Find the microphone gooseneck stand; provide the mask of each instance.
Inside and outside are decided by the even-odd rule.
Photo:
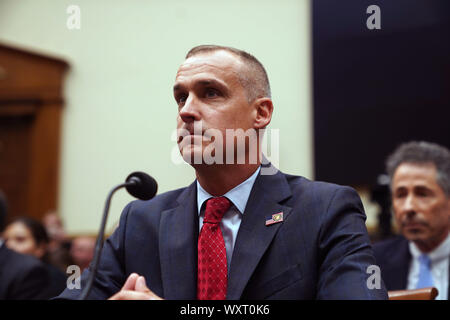
[[[92,267],[87,281],[85,286],[79,297],[79,300],[85,300],[90,293],[96,273],[97,273],[98,265],[100,260],[101,252],[103,247],[104,233],[105,228],[110,205],[113,194],[118,190],[129,185],[135,185],[137,181],[134,180],[127,182],[118,185],[111,190],[108,194],[103,213],[102,220],[99,232],[97,237],[94,258],[92,263]]]
[[[137,171],[130,174],[126,179],[125,183],[119,184],[110,191],[107,197],[103,213],[100,229],[97,237],[93,261],[90,266],[90,272],[85,285],[79,297],[79,300],[85,300],[89,295],[91,291],[98,268],[103,247],[104,236],[104,232],[111,201],[113,194],[124,186],[131,195],[141,200],[148,200],[152,198],[156,195],[158,187],[157,182],[152,177],[145,173]]]

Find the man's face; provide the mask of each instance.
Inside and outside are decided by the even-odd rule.
[[[70,253],[75,263],[75,264],[79,265],[82,269],[87,268],[89,264],[93,258],[95,247],[95,239],[90,237],[78,237],[73,240],[71,246]]]
[[[224,150],[226,142],[226,129],[245,129],[254,128],[254,122],[256,111],[247,100],[246,92],[239,81],[239,74],[243,66],[239,58],[225,51],[214,51],[216,52],[201,53],[187,59],[178,70],[174,87],[174,96],[178,106],[177,129],[185,129],[191,134],[178,141],[180,151],[185,159],[189,157],[193,158],[195,153],[202,155],[206,147],[211,143],[211,139],[205,138],[204,134],[207,129],[215,129],[222,134]],[[194,135],[194,127],[201,127],[202,132],[198,135]],[[190,144],[185,141],[192,141]]]
[[[436,181],[436,177],[437,173],[434,164],[422,164],[402,163],[396,170],[392,182],[392,193],[393,207],[397,223],[402,233],[408,240],[416,242],[420,246],[432,249],[442,241],[448,233],[450,222],[450,200]]]

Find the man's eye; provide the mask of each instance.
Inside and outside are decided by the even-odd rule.
[[[209,88],[207,90],[206,88],[205,96],[209,98],[213,98],[219,96],[219,91],[215,89]]]
[[[430,192],[428,190],[424,189],[419,189],[417,190],[416,191],[416,195],[419,197],[425,197],[430,196]]]
[[[187,96],[185,95],[181,95],[176,97],[176,102],[179,104],[181,104],[185,102],[187,98]]]
[[[395,198],[402,198],[406,197],[407,193],[408,192],[406,192],[402,190],[400,191],[395,192],[395,195],[394,193]]]

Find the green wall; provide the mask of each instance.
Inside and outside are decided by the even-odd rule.
[[[162,1],[123,1],[87,0],[69,1],[3,0],[0,4],[0,42],[10,44],[66,59],[71,67],[66,79],[65,92],[66,103],[63,121],[59,208],[69,234],[97,232],[106,195],[112,186],[123,181],[129,172],[137,170],[146,171],[157,179],[161,192],[185,186],[194,180],[194,171],[189,165],[176,165],[171,162],[171,155],[176,143],[170,138],[176,125],[177,107],[172,96],[172,87],[177,69],[189,48],[201,44],[218,44],[236,47],[252,53],[265,65],[271,82],[275,112],[269,128],[280,129],[280,170],[312,178],[312,141],[310,35],[310,2],[305,0],[253,1],[232,0],[222,1]],[[132,198],[122,189],[113,200],[108,226],[109,231],[117,223],[122,209]],[[67,7],[72,4],[78,5],[81,11],[81,30],[70,30],[66,27]]]

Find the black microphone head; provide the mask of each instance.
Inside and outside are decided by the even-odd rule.
[[[156,180],[147,174],[143,172],[133,172],[126,178],[126,182],[134,182],[134,183],[126,186],[126,190],[133,196],[141,200],[148,200],[152,198],[156,195],[158,186]]]

